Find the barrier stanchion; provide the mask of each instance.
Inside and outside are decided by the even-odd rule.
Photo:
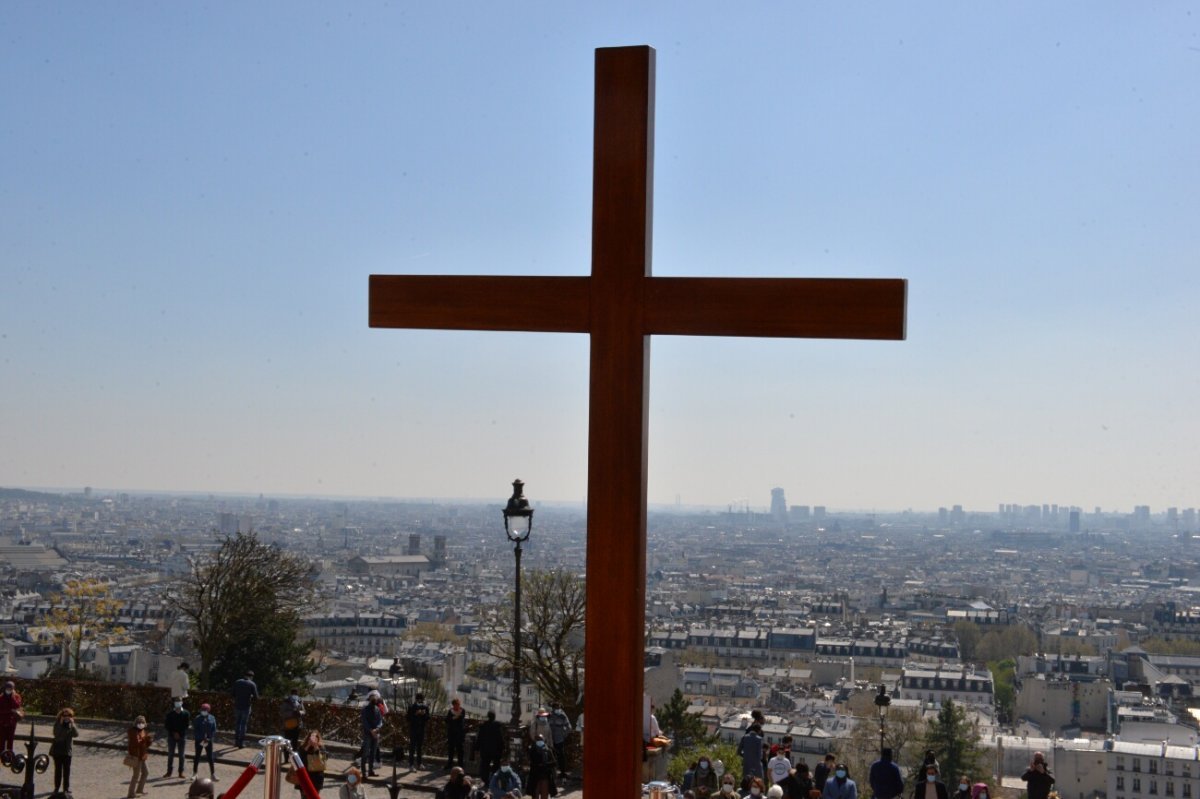
[[[298,754],[293,752],[291,756],[293,765],[300,784],[301,789],[306,799],[321,799],[302,760]]]
[[[261,752],[256,754],[237,779],[223,795],[223,799],[235,799],[258,772],[264,761],[264,754]]]

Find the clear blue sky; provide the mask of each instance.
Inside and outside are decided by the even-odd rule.
[[[366,323],[368,273],[584,274],[588,273],[593,48],[646,43],[658,49],[654,272],[661,275],[883,276],[909,279],[909,339],[903,343],[656,338],[652,344],[651,501],[766,506],[771,486],[784,486],[790,503],[886,509],[1052,502],[1110,509],[1200,505],[1200,10],[1187,3],[603,3],[6,3],[0,22],[0,485],[501,499],[517,475],[535,500],[582,500],[585,490],[587,342],[582,336],[369,330]]]

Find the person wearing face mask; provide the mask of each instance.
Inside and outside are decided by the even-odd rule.
[[[14,681],[9,680],[4,683],[3,691],[0,695],[0,752],[9,752],[13,751],[15,733],[17,724],[24,715],[22,697],[16,690]]]
[[[726,773],[722,778],[720,789],[719,799],[735,799],[736,795],[735,788],[735,779],[732,774]]]
[[[206,703],[201,705],[198,713],[193,722],[194,757],[193,761],[192,776],[196,776],[202,752],[204,752],[210,771],[210,778],[216,781],[213,745],[217,730],[216,720],[211,714],[211,707]]]
[[[511,792],[515,791],[520,792],[522,788],[521,777],[512,769],[510,759],[506,756],[501,758],[499,768],[491,777],[488,784],[488,789],[491,799],[503,799]]]
[[[557,787],[555,783],[556,765],[553,751],[548,745],[543,736],[539,734],[535,739],[529,754],[530,763],[527,787],[534,799],[548,799],[552,795],[557,795]]]
[[[957,789],[952,799],[972,799],[971,794],[971,786],[968,774],[961,774],[958,780]]]
[[[167,712],[164,722],[167,737],[168,759],[166,773],[163,778],[166,779],[172,776],[176,755],[178,756],[178,778],[184,778],[185,750],[187,734],[191,726],[191,716],[188,710],[184,707],[181,699],[174,699],[172,705],[172,709]]]
[[[467,715],[458,698],[454,698],[446,715],[446,729],[448,756],[445,768],[450,770],[455,764],[456,757],[458,766],[463,766]]]
[[[702,756],[697,763],[691,787],[698,799],[707,799],[718,792],[718,778],[708,756]]]
[[[826,782],[822,791],[822,799],[857,799],[857,784],[850,778],[847,766],[844,762],[838,762],[835,767],[832,775]]]
[[[989,799],[990,793],[988,785],[982,782],[974,784],[971,789],[970,799]]]
[[[366,795],[362,784],[362,776],[360,771],[357,767],[351,766],[345,773],[345,782],[341,787],[338,795],[340,799],[366,799]]]
[[[869,784],[876,799],[895,799],[903,796],[904,788],[904,782],[899,768],[893,761],[893,750],[886,747],[881,750],[880,758],[871,765],[869,771]]]
[[[772,745],[770,751],[771,756],[767,763],[766,772],[769,779],[772,785],[782,782],[791,772],[791,761],[779,745]]]
[[[764,782],[762,778],[758,777],[751,777],[748,783],[748,791],[743,799],[761,799],[764,791]]]
[[[937,765],[930,763],[925,766],[924,772],[925,776],[923,782],[917,784],[912,795],[912,799],[949,799],[946,786],[940,779]]]
[[[131,768],[132,772],[127,795],[128,799],[145,793],[145,784],[148,774],[147,762],[152,736],[148,731],[145,716],[139,715],[128,729],[127,734],[127,754],[124,763]]]

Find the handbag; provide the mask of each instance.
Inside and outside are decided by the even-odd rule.
[[[327,754],[323,750],[313,753],[309,753],[307,757],[307,771],[315,773],[325,772],[326,768]]]
[[[293,768],[289,768],[286,774],[285,779],[286,782],[293,785],[300,785],[300,780],[297,769]]]
[[[141,760],[136,756],[128,753],[124,758],[124,765],[131,768],[136,768],[141,764]]]

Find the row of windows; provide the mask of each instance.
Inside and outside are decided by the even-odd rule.
[[[1158,760],[1153,758],[1147,758],[1147,771],[1151,774],[1158,774]],[[1170,760],[1166,760],[1164,766],[1164,773],[1169,776],[1174,776],[1174,761]],[[1136,757],[1132,759],[1132,772],[1142,772],[1142,759]],[[1119,754],[1116,759],[1116,770],[1121,771],[1125,771],[1125,756]],[[1191,777],[1189,763],[1182,763],[1181,768],[1182,777]]]
[[[1159,795],[1159,786],[1157,780],[1152,779],[1148,781],[1148,795]],[[1176,797],[1175,785],[1174,781],[1168,781],[1164,784],[1166,797]],[[1190,783],[1182,783],[1180,796],[1184,799],[1190,799],[1192,792]],[[1142,791],[1141,778],[1134,776],[1131,780],[1131,791],[1138,792]],[[1125,777],[1119,774],[1116,778],[1116,790],[1121,791],[1125,790]]]

